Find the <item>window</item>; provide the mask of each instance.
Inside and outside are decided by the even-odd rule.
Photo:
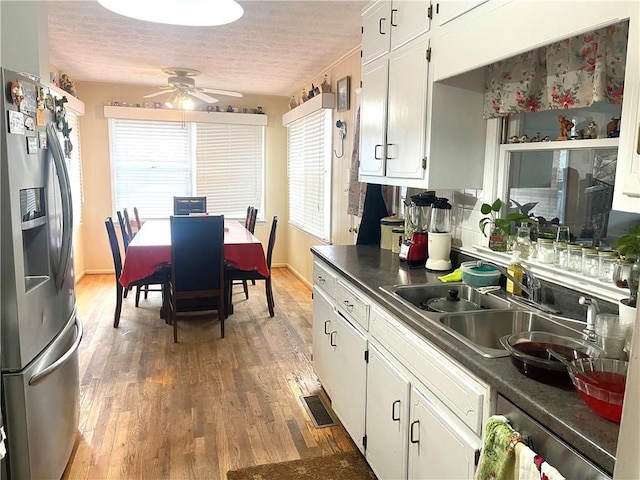
[[[330,193],[331,171],[331,135],[332,115],[330,109],[322,109],[292,122],[288,126],[288,174],[289,196],[289,219],[291,224],[325,241],[330,241]]]
[[[264,167],[264,126],[213,124],[121,119],[110,119],[111,153],[115,210],[137,207],[144,218],[165,218],[173,213],[173,196],[206,195],[208,211],[234,218],[244,218],[247,206],[251,204],[262,210]]]

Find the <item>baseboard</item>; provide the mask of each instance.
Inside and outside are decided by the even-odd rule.
[[[76,283],[82,280],[84,277],[86,273],[84,270],[83,272],[79,273],[75,276],[75,281]]]
[[[286,269],[287,268],[292,272],[294,276],[300,280],[305,286],[311,290],[313,289],[313,285],[304,277],[294,268],[290,265],[286,265]]]
[[[97,275],[114,274],[114,270],[112,269],[93,269],[89,270],[85,270],[83,276],[86,275]]]

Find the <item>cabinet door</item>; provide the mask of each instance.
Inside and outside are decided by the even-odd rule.
[[[452,480],[473,478],[475,467],[475,452],[481,447],[482,443],[480,439],[471,434],[449,413],[441,405],[436,403],[427,391],[422,392],[414,387],[411,391],[411,408],[409,432],[410,441],[409,446],[409,478],[415,479]]]
[[[489,0],[440,0],[436,5],[434,18],[438,25],[441,26],[469,12],[478,6]]]
[[[391,2],[386,0],[380,0],[362,14],[362,63],[365,64],[389,52],[391,39]]]
[[[388,61],[385,57],[363,67],[362,76],[362,93],[360,139],[361,137],[359,175],[364,175],[382,177],[385,173],[385,154],[387,107]]]
[[[330,336],[334,355],[332,376],[335,381],[332,391],[332,408],[351,437],[364,454],[363,439],[365,433],[366,363],[364,357],[367,346],[366,338],[336,311],[334,315],[335,322],[332,334]]]
[[[392,2],[390,22],[391,26],[391,50],[395,49],[407,43],[420,35],[429,31],[431,19],[429,15],[430,11],[430,2],[422,0],[396,0]]]
[[[367,373],[366,435],[367,439],[366,458],[379,479],[407,479],[407,460],[409,401],[410,381],[378,350],[370,345]]]
[[[334,310],[333,305],[324,293],[315,285],[313,291],[313,364],[314,370],[328,395],[332,398],[332,373],[334,369],[332,365],[333,350],[330,343],[330,335],[333,330],[332,326],[334,322]]]
[[[387,131],[386,176],[391,178],[422,179],[424,174],[422,163],[425,153],[425,139],[426,131],[428,66],[427,53],[429,40],[425,38],[415,42],[393,53],[389,60],[388,114]]]

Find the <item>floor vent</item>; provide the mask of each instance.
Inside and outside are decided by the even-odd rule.
[[[317,395],[311,395],[309,396],[302,396],[300,397],[305,408],[309,414],[316,428],[328,427],[338,425],[330,409],[326,406],[322,398]]]

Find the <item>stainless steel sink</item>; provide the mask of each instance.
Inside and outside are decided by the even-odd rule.
[[[583,338],[582,331],[585,326],[583,322],[554,316],[528,309],[506,299],[492,294],[482,294],[473,288],[463,283],[449,283],[447,284],[426,284],[385,286],[380,288],[393,298],[410,308],[417,314],[419,319],[425,320],[453,336],[483,356],[491,358],[504,357],[510,355],[500,344],[500,338],[508,334],[527,331],[540,331],[578,338]],[[447,296],[450,289],[457,289],[459,297],[473,302],[479,305],[482,309],[451,313],[439,313],[428,310],[425,305],[429,299]]]
[[[500,357],[510,355],[502,347],[499,341],[501,337],[513,333],[529,331],[541,331],[576,338],[582,338],[582,329],[585,325],[578,321],[547,317],[528,310],[487,310],[479,311],[440,315],[438,322],[452,335],[485,357]]]
[[[492,295],[482,294],[468,285],[460,282],[461,283],[402,285],[398,285],[387,287],[382,287],[383,290],[402,299],[406,303],[418,308],[427,310],[426,305],[427,301],[436,298],[447,297],[449,290],[457,290],[459,298],[473,302],[477,304],[484,309],[502,309],[509,308],[510,302],[506,300]]]

